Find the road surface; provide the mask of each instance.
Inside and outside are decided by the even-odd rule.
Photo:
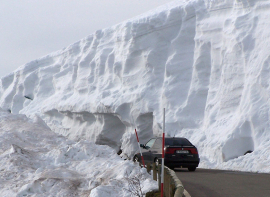
[[[198,169],[194,172],[190,172],[186,169],[175,169],[176,174],[184,185],[184,187],[192,197],[270,197],[270,174],[256,173],[240,172],[219,170]]]

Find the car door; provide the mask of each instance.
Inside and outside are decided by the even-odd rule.
[[[150,139],[145,145],[145,147],[142,153],[145,161],[146,163],[149,162],[153,162],[151,161],[152,155],[152,147],[155,142],[156,139],[154,138]]]

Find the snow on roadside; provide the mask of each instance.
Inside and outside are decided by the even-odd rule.
[[[270,158],[269,154],[270,150],[270,142],[267,143],[263,144],[258,148],[258,149],[253,152],[228,161],[226,162],[218,163],[218,164],[214,162],[203,156],[201,159],[200,168],[217,169],[225,170],[242,171],[248,172],[263,173],[269,173],[270,171],[269,162],[270,164]],[[231,148],[231,152],[235,151],[233,150],[235,149]]]
[[[132,178],[140,175],[143,194],[150,190],[157,189],[157,184],[146,171],[130,161],[121,159],[112,148],[105,145],[98,145],[83,140],[75,142],[70,140],[51,131],[42,120],[38,117],[34,120],[30,120],[24,115],[14,115],[0,109],[0,193],[4,196],[45,196],[89,196],[93,197],[98,196],[130,196],[130,192],[127,192],[128,186],[126,178]]]
[[[0,107],[15,114],[24,114],[30,118],[37,113],[52,130],[74,141],[85,140],[94,142],[101,145],[107,145],[119,151],[119,146],[131,158],[137,149],[137,142],[133,128],[137,128],[141,143],[145,143],[154,135],[160,135],[162,131],[162,109],[166,107],[166,132],[168,136],[186,137],[198,148],[201,159],[199,167],[261,172],[270,172],[269,162],[270,122],[270,82],[269,78],[270,70],[270,25],[269,20],[270,2],[262,0],[238,1],[224,0],[178,0],[152,11],[109,28],[97,31],[83,39],[63,49],[27,63],[0,80]],[[60,138],[58,150],[68,151],[68,145],[62,147]],[[108,191],[104,188],[94,192]],[[246,156],[245,153],[254,151]]]

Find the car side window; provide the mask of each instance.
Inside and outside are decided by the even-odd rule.
[[[153,147],[155,149],[163,148],[162,147],[162,140],[161,139],[157,139],[154,144]]]
[[[145,146],[146,146],[147,149],[152,147],[156,139],[152,139],[148,141]]]

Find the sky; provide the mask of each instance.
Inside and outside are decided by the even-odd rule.
[[[172,1],[173,0],[0,0],[0,78],[12,72],[22,65],[30,61],[34,60],[50,53],[61,49],[95,32],[96,30],[106,28],[153,9],[159,6]]]

